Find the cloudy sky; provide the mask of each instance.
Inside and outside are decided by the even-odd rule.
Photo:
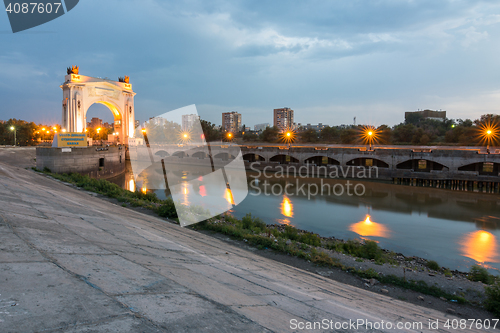
[[[243,123],[248,126],[263,122],[272,123],[272,109],[286,106],[294,109],[296,123],[349,124],[356,115],[358,123],[377,125],[384,124],[394,125],[404,120],[404,111],[430,108],[447,110],[449,118],[476,118],[483,113],[500,113],[500,2],[496,0],[410,0],[240,1],[82,0],[73,10],[55,20],[24,32],[12,34],[6,12],[0,16],[0,119],[18,118],[43,123],[60,123],[62,92],[59,85],[63,82],[67,66],[78,65],[82,75],[115,78],[129,74],[135,93],[136,118],[142,120],[195,103],[202,118],[221,124],[221,112],[238,111],[243,114]],[[91,107],[89,115],[111,120],[111,113],[99,105]]]

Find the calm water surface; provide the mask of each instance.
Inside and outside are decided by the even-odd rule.
[[[402,253],[407,256],[417,256],[436,261],[443,266],[468,272],[470,265],[478,263],[499,274],[500,269],[500,197],[495,194],[478,193],[389,184],[385,183],[350,181],[354,185],[359,184],[357,193],[361,193],[361,184],[366,191],[362,196],[348,195],[346,190],[340,195],[336,195],[331,192],[309,197],[297,189],[304,185],[305,190],[309,186],[328,184],[332,189],[335,185],[339,194],[341,186],[346,189],[347,180],[308,178],[274,178],[268,179],[261,177],[255,182],[256,175],[249,174],[249,194],[243,202],[229,210],[233,215],[240,218],[249,213],[262,219],[269,224],[289,224],[299,228],[317,233],[322,236],[349,239],[359,238],[375,240],[383,248]],[[183,191],[183,201],[187,204],[203,195],[209,186],[194,186],[186,185]],[[136,186],[130,172],[111,180],[128,190],[135,190]],[[156,190],[158,197],[164,198],[169,194],[168,190]],[[289,195],[278,192],[280,188],[287,186]],[[231,203],[231,194],[229,190],[224,196],[227,201]],[[271,193],[270,186],[274,186],[276,196]],[[137,187],[147,187],[138,181]]]

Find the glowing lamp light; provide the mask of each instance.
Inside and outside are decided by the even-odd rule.
[[[371,132],[370,130],[368,133],[369,136],[372,136],[373,134],[372,130]]]
[[[486,263],[491,262],[499,263],[498,256],[499,255],[497,241],[496,236],[484,230],[476,230],[478,231],[471,232],[465,235],[464,236],[459,243],[462,247],[461,251],[463,256],[468,257],[480,263],[483,263],[487,267]]]
[[[493,134],[492,133],[492,131],[491,130],[487,130],[486,134],[487,133],[489,135]]]
[[[55,132],[57,129],[57,127],[54,126],[53,129]]]
[[[11,126],[10,129],[12,131],[15,129],[14,126]]]
[[[390,238],[390,230],[382,224],[377,223],[372,221],[371,220],[368,214],[364,220],[349,226],[349,230],[354,232],[361,236],[367,237],[372,236],[377,237]]]
[[[66,129],[62,129],[62,132],[66,132]],[[87,129],[84,131],[87,132]]]
[[[46,128],[44,127],[43,126],[42,131],[46,131]]]
[[[283,200],[281,206],[281,214],[285,216],[285,217],[289,217],[292,218],[293,216],[293,205],[289,198],[285,196],[284,195]]]
[[[48,134],[50,134],[50,131],[45,132]]]

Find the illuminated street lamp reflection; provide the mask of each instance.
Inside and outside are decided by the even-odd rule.
[[[287,217],[293,217],[293,205],[289,198],[285,196],[283,196],[283,200],[281,206],[281,214]]]
[[[388,238],[390,233],[389,229],[383,225],[375,222],[371,222],[371,216],[367,214],[365,220],[359,222],[351,225],[349,228],[349,230],[354,232],[361,236],[369,237],[368,236]]]
[[[230,205],[235,205],[234,199],[231,191],[229,188],[226,188],[225,197],[228,203],[232,204]]]
[[[499,258],[499,254],[497,248],[497,242],[496,237],[492,234],[486,231],[482,230],[477,231],[466,234],[464,238],[461,240],[460,245],[462,245],[461,251],[463,255],[476,261],[481,263],[490,262],[500,262]]]

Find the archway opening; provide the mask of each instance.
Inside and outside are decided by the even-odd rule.
[[[437,162],[432,161],[423,159],[412,159],[407,161],[400,163],[395,167],[398,169],[402,169],[413,170],[416,172],[442,171],[448,169],[447,167]]]
[[[122,124],[122,117],[116,106],[111,103],[103,101],[97,101],[90,105],[85,114],[83,130],[86,132],[88,137],[98,142],[119,143],[123,133]]]
[[[500,165],[499,163],[489,162],[478,162],[476,163],[468,164],[460,167],[459,166],[458,171],[463,171],[476,172],[480,175],[489,175],[494,176],[499,174],[500,172]]]
[[[357,166],[370,167],[387,168],[389,167],[388,163],[385,162],[381,160],[373,158],[357,158],[347,162],[348,167],[349,166]]]
[[[336,160],[326,156],[312,156],[314,157],[310,157],[305,160],[304,163],[308,164],[323,165],[337,165],[341,164]]]
[[[248,154],[244,154],[243,157],[244,161],[250,162],[254,162],[258,161],[261,162],[265,161],[265,158],[260,155],[251,153],[246,153]]]
[[[299,160],[296,158],[292,156],[288,155],[276,155],[270,158],[271,163],[272,162],[279,162],[280,164],[299,163]]]

